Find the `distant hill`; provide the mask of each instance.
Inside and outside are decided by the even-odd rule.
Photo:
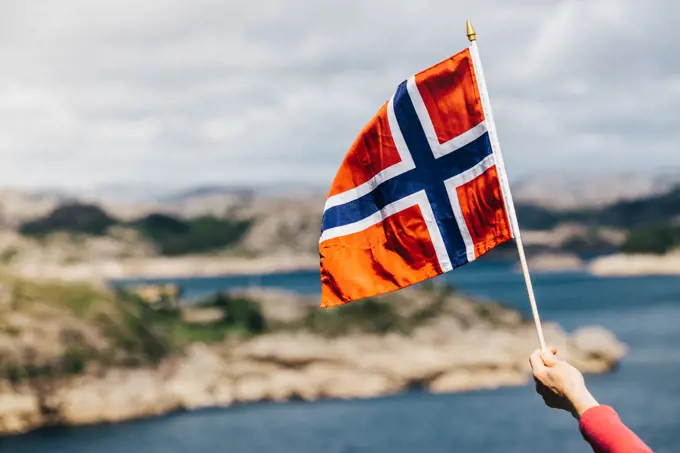
[[[143,184],[111,184],[98,186],[87,190],[54,190],[48,188],[30,193],[0,189],[0,206],[5,202],[7,192],[13,192],[15,197],[24,197],[24,202],[46,200],[62,200],[67,199],[96,202],[106,206],[111,210],[121,209],[132,213],[135,207],[147,211],[152,207],[182,215],[183,211],[210,211],[226,202],[230,204],[274,197],[282,197],[292,199],[325,199],[329,186],[310,185],[294,181],[247,185],[239,184],[212,184],[178,187]],[[615,173],[595,172],[574,173],[557,171],[536,173],[511,182],[513,197],[518,204],[545,207],[551,210],[568,210],[603,207],[620,201],[637,199],[665,193],[680,183],[680,169],[654,173],[622,172]],[[18,207],[28,207],[27,212],[32,212],[31,206],[26,204]],[[194,207],[187,207],[190,202]]]
[[[31,194],[5,190],[0,192],[0,227],[35,235],[63,232],[106,235],[107,225],[134,229],[148,244],[139,250],[151,250],[152,245],[161,254],[226,252],[250,256],[278,253],[316,253],[325,194],[325,190],[294,185],[275,191],[273,186],[258,189],[235,186],[206,185],[182,190],[157,193],[153,200],[138,202],[113,201],[90,194],[69,198],[63,194],[35,193]],[[680,188],[674,188],[677,181],[672,173],[650,176],[631,174],[609,175],[588,180],[578,175],[538,183],[539,178],[518,183],[513,191],[521,230],[544,232],[536,237],[536,246],[585,253],[605,253],[618,250],[629,235],[636,233],[635,246],[627,250],[664,250],[680,236],[675,231],[676,220],[680,217]],[[181,224],[182,232],[156,230],[157,222],[143,222],[148,218],[169,220],[161,225]],[[97,206],[102,212],[89,211],[82,206]],[[134,241],[126,236],[126,251]],[[654,235],[659,237],[651,247],[649,238]],[[525,242],[531,246],[530,236]]]
[[[200,186],[162,195],[156,198],[156,201],[162,203],[180,203],[190,199],[211,198],[225,196],[231,197],[250,198],[254,197],[258,193],[256,189],[245,187],[215,186]]]
[[[680,217],[680,185],[658,194],[653,194],[633,199],[624,199],[602,206],[553,209],[535,204],[520,202],[516,204],[516,208],[520,225],[525,228],[537,230],[544,230],[553,228],[562,223],[577,223],[593,227],[609,227],[625,229],[630,229],[663,223],[674,222]]]
[[[543,173],[520,180],[512,185],[513,196],[517,202],[548,207],[555,210],[602,207],[620,201],[637,199],[665,193],[680,183],[680,170],[654,174],[630,172],[624,173],[565,173],[561,172]]]
[[[15,228],[23,222],[32,219],[46,215],[60,204],[65,203],[67,199],[61,195],[55,194],[32,193],[16,190],[8,189],[4,189],[0,191],[0,227],[11,228]]]

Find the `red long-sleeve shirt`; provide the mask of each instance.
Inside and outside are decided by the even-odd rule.
[[[588,410],[581,415],[579,423],[579,427],[582,434],[585,439],[591,446],[595,453],[653,453],[651,449],[627,427],[623,423],[614,409],[608,406],[597,406]]]

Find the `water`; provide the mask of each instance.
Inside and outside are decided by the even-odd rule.
[[[178,414],[150,420],[87,428],[45,430],[20,437],[0,440],[0,450],[15,453],[41,452],[156,453],[205,452],[254,453],[441,453],[445,452],[504,453],[549,451],[553,453],[588,451],[571,416],[544,407],[530,387],[445,396],[416,393],[365,401],[330,401],[314,403],[265,404]],[[600,402],[613,405],[627,424],[659,453],[680,451],[680,278],[670,277],[618,278],[596,279],[583,274],[535,275],[534,282],[542,317],[559,323],[568,330],[587,324],[599,324],[610,328],[631,349],[619,370],[613,374],[588,377],[589,386]],[[528,312],[522,276],[509,271],[506,264],[479,262],[453,272],[444,277],[465,292],[506,302]],[[253,284],[286,288],[310,294],[319,293],[318,276],[314,271],[258,277],[183,280],[189,298],[195,298],[210,292]]]

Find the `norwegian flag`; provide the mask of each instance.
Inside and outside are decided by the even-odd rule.
[[[394,95],[365,127],[348,152],[334,180],[324,209],[319,249],[320,255],[322,291],[321,307],[329,307],[396,290],[441,274],[472,261],[514,236],[516,221],[499,149],[478,54],[475,45],[403,82]]]

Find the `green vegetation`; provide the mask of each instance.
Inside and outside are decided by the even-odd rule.
[[[225,293],[221,293],[204,300],[190,308],[194,310],[219,309],[223,316],[208,323],[193,323],[182,319],[181,310],[156,310],[147,308],[144,319],[146,325],[153,325],[158,331],[162,332],[164,337],[174,349],[179,350],[193,342],[213,343],[221,341],[229,335],[250,336],[265,333],[268,329],[267,323],[258,303],[250,299],[242,297],[235,297]]]
[[[72,234],[76,238],[82,236],[102,236],[113,226],[122,226],[135,229],[144,237],[157,246],[162,255],[172,256],[196,253],[202,253],[225,249],[238,243],[251,226],[253,220],[236,220],[205,216],[189,219],[184,219],[165,214],[152,214],[127,224],[110,216],[98,206],[74,203],[58,207],[45,217],[24,223],[18,228],[21,234],[42,239],[50,234],[59,232]],[[11,260],[13,256],[2,256],[3,261]]]
[[[97,289],[90,285],[82,283],[38,282],[15,278],[2,281],[4,287],[8,287],[10,291],[11,307],[12,311],[26,311],[31,312],[34,307],[42,305],[51,307],[88,321],[96,318],[98,314],[116,306],[116,299],[114,295]]]
[[[669,222],[680,214],[680,186],[664,194],[639,199],[630,201],[623,201],[604,208],[598,212],[595,218],[599,224],[629,229],[644,227]]]
[[[322,310],[309,310],[303,326],[315,333],[327,336],[337,336],[347,334],[351,332],[369,332],[383,334],[393,331],[405,331],[410,327],[397,313],[393,306],[385,302],[374,299],[367,299],[360,302],[352,303],[345,306],[330,308]]]
[[[8,265],[9,264],[18,256],[19,252],[18,248],[12,247],[8,247],[0,253],[0,264],[4,265]]]
[[[212,296],[190,306],[153,304],[130,290],[107,291],[84,284],[35,282],[18,279],[1,278],[0,290],[12,302],[0,312],[0,340],[5,351],[16,351],[12,354],[0,355],[0,377],[16,381],[66,376],[109,367],[132,367],[157,363],[169,356],[180,353],[193,342],[211,343],[260,335],[274,330],[291,331],[305,331],[329,337],[359,333],[384,335],[390,333],[410,334],[417,328],[443,316],[455,316],[463,326],[472,325],[482,319],[492,322],[504,319],[505,309],[493,304],[477,304],[453,297],[454,289],[431,281],[419,286],[419,292],[396,293],[352,303],[339,308],[322,310],[315,305],[301,305],[304,309],[293,317],[278,317],[276,310],[265,311],[261,302],[245,297],[223,293]],[[46,343],[35,345],[37,337]]]
[[[661,223],[647,227],[637,228],[630,231],[626,241],[622,246],[622,251],[629,254],[640,253],[664,254],[672,249],[680,246],[680,227],[667,223]]]
[[[136,366],[158,362],[169,355],[181,352],[183,348],[194,342],[218,342],[233,334],[249,336],[263,333],[269,328],[258,303],[246,298],[220,294],[202,301],[197,308],[223,310],[224,316],[208,324],[197,324],[184,321],[181,309],[158,309],[131,292],[120,290],[116,292],[101,290],[86,284],[58,283],[45,283],[16,279],[1,279],[0,290],[7,292],[10,303],[0,314],[0,338],[22,356],[0,356],[0,378],[5,377],[14,381],[45,376],[54,377],[81,373],[91,364],[97,366]],[[54,335],[56,329],[58,341],[45,350],[53,351],[45,356],[36,355],[23,347],[26,338]],[[27,327],[25,323],[28,318],[31,327]]]
[[[427,281],[419,286],[423,294],[425,302],[412,309],[413,301],[401,300],[399,294],[392,294],[378,298],[371,298],[341,306],[322,310],[314,309],[310,310],[304,320],[302,327],[316,334],[330,337],[350,334],[354,332],[378,334],[386,334],[392,332],[408,334],[418,327],[433,319],[442,313],[446,299],[454,293],[453,287],[436,285],[433,281]]]
[[[199,253],[222,249],[238,243],[251,225],[252,221],[221,219],[209,216],[204,216],[186,220],[163,214],[153,214],[134,222],[130,225],[137,229],[146,237],[157,245],[163,255],[180,255],[192,253]]]
[[[253,334],[259,334],[267,331],[267,323],[260,306],[256,301],[243,297],[237,297],[224,293],[220,293],[199,303],[199,307],[213,307],[221,309],[225,314],[221,323],[227,327],[244,331]]]
[[[59,207],[45,217],[24,223],[19,229],[22,234],[43,240],[53,233],[64,232],[72,235],[74,240],[89,236],[98,236],[108,234],[111,228],[117,226],[135,230],[150,243],[155,245],[160,254],[170,256],[215,252],[230,253],[246,253],[236,247],[253,225],[253,219],[226,218],[211,216],[183,218],[163,213],[154,213],[130,222],[125,222],[113,217],[97,206],[87,204],[69,203]],[[592,233],[560,245],[563,250],[584,255],[618,252],[618,239],[614,240],[602,229],[609,228],[630,232],[630,236],[622,250],[628,252],[645,252],[658,253],[676,246],[676,239],[671,226],[676,218],[680,217],[680,186],[666,193],[628,201],[622,201],[598,208],[558,210],[547,207],[518,203],[516,207],[521,228],[528,230],[549,230],[566,223],[574,223],[589,228]],[[309,225],[304,222],[292,228],[281,227],[276,234],[282,242],[294,242],[301,231],[308,231]],[[0,263],[9,264],[15,259],[16,251],[9,250],[0,255]],[[495,249],[496,254],[509,251],[514,247],[510,241]]]
[[[680,227],[674,225],[674,221],[680,214],[680,186],[666,193],[633,200],[622,201],[597,209],[589,209],[556,211],[530,206],[518,206],[518,217],[523,228],[532,229],[548,229],[565,222],[574,222],[594,228],[601,227],[612,227],[628,231],[628,237],[620,250],[625,253],[649,253],[662,254],[680,245]],[[592,239],[563,244],[563,248],[579,253],[610,253],[615,251],[600,241]]]
[[[54,232],[61,232],[86,235],[93,235],[97,236],[105,234],[108,229],[118,222],[100,208],[94,205],[73,203],[57,207],[53,212],[42,218],[22,224],[19,230],[21,234],[29,236],[45,236]]]
[[[523,204],[520,203],[516,205],[516,210],[518,218],[521,222],[521,227],[533,230],[546,230],[551,229],[564,220],[561,214],[540,206]]]
[[[86,284],[37,282],[20,279],[3,279],[1,287],[8,290],[10,302],[7,311],[3,313],[8,320],[0,324],[0,334],[11,334],[11,341],[17,341],[19,351],[25,326],[11,324],[11,313],[19,313],[31,321],[37,330],[32,335],[41,336],[40,329],[59,331],[58,345],[50,345],[61,350],[61,355],[35,362],[29,356],[21,363],[0,363],[0,372],[10,377],[50,375],[55,376],[82,372],[88,363],[131,365],[158,361],[173,350],[171,339],[148,318],[150,308],[130,297],[122,297]]]
[[[174,309],[166,307],[159,309],[143,301],[133,294],[123,290],[118,293],[121,299],[134,302],[135,311],[128,313],[128,325],[134,327],[134,331],[140,336],[152,334],[148,339],[150,348],[145,350],[147,357],[160,357],[171,351],[177,351],[189,344],[196,341],[208,343],[221,341],[230,334],[236,334],[249,336],[263,333],[267,331],[267,323],[257,302],[243,297],[235,297],[225,293],[218,294],[202,301],[190,309],[196,310],[205,309],[217,309],[222,311],[223,316],[208,323],[193,323],[182,319],[182,309],[178,307]],[[157,345],[153,341],[157,336],[163,340],[163,345]]]
[[[553,228],[561,223],[573,222],[590,227],[594,230],[603,227],[611,227],[628,231],[628,237],[620,251],[627,253],[664,253],[680,245],[680,228],[675,225],[675,220],[680,217],[680,186],[666,193],[633,200],[622,201],[597,209],[577,209],[562,211],[554,211],[546,208],[519,204],[517,208],[520,225],[524,229],[545,230]],[[617,251],[594,236],[591,238],[563,244],[564,249],[577,253],[611,253]]]
[[[516,208],[521,228],[540,230],[552,229],[560,223],[569,222],[575,222],[595,227],[612,227],[624,229],[634,229],[667,222],[680,215],[680,186],[666,193],[633,200],[622,201],[597,209],[577,209],[558,211],[532,205],[518,204]]]

